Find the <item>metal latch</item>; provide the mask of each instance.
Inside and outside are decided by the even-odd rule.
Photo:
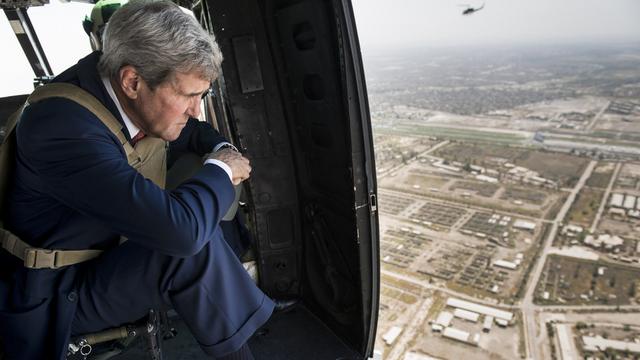
[[[377,197],[375,193],[371,193],[370,195],[369,193],[369,205],[371,213],[373,213],[377,212]]]

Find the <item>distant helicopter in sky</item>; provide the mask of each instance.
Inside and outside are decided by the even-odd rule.
[[[460,6],[464,6],[465,8],[462,13],[462,15],[470,15],[483,9],[485,4],[484,3],[479,7],[474,7],[467,4],[460,4]]]

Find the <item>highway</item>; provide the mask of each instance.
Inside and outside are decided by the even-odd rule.
[[[622,166],[622,162],[618,162],[613,173],[607,188],[604,194],[602,199],[597,213],[591,226],[589,230],[592,234],[594,232],[598,224],[601,217],[614,184],[618,176],[620,170]]]
[[[548,253],[551,248],[561,222],[565,217],[575,200],[577,195],[587,181],[596,165],[598,161],[591,161],[570,193],[561,209],[558,213],[549,233],[544,242],[543,248],[540,256],[532,274],[530,274],[528,286],[525,295],[522,306],[522,310],[524,322],[524,332],[528,358],[533,359],[542,359],[537,339],[540,334],[541,339],[544,338],[545,333],[542,328],[538,336],[536,325],[537,323],[535,314],[537,306],[533,302],[536,286],[544,268]]]

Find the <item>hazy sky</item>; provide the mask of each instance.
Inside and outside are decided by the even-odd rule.
[[[467,16],[460,15],[464,9],[460,4],[468,4],[476,7],[483,4],[483,0],[352,0],[360,40],[363,50],[408,47],[478,44],[506,44],[511,43],[596,41],[614,39],[640,41],[640,0],[486,0],[484,9],[474,14]]]
[[[461,16],[464,3],[474,6],[482,5],[482,0],[352,0],[360,39],[366,62],[367,50],[392,51],[396,48],[476,44],[543,43],[612,40],[631,40],[640,41],[640,0],[485,0],[485,9],[470,16]],[[51,0],[51,5],[30,8],[29,13],[55,73],[62,71],[90,52],[89,43],[80,23],[92,5],[75,3],[63,4],[56,0]],[[31,92],[33,73],[4,15],[0,17],[0,41],[3,51],[3,58],[0,70],[0,96]]]
[[[91,51],[88,38],[82,27],[82,19],[90,12],[92,5],[77,3],[64,4],[57,0],[51,0],[50,5],[29,8],[28,13],[53,70],[56,75],[76,62],[81,57]],[[0,96],[30,93],[33,89],[32,81],[34,74],[15,35],[12,31],[5,14],[0,14],[0,43],[2,47],[2,66],[0,66]]]

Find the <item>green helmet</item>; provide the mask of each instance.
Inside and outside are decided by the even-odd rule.
[[[85,31],[92,39],[92,45],[94,40],[101,42],[102,33],[106,24],[115,11],[125,4],[129,0],[99,0],[92,9],[91,14],[86,16],[83,22],[83,27]]]

